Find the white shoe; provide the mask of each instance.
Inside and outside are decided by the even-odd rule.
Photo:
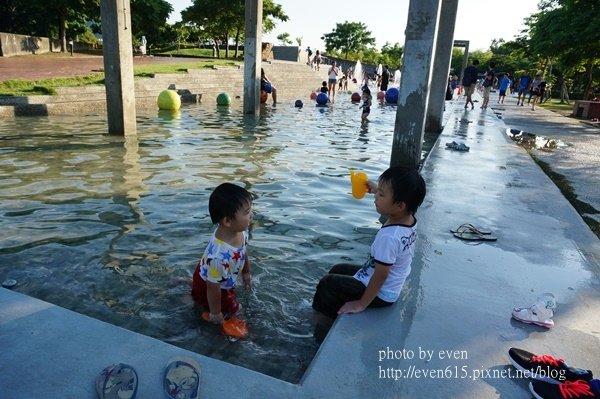
[[[556,302],[554,296],[549,293],[545,293],[542,297],[538,298],[538,302],[530,307],[524,308],[517,307],[513,309],[512,314],[513,318],[519,321],[530,324],[534,324],[548,328],[554,327],[554,321],[552,320],[553,312],[556,308]]]

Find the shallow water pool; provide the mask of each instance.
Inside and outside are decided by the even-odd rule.
[[[242,115],[240,107],[222,108],[212,104],[186,105],[178,114],[162,113],[138,117],[138,135],[130,138],[108,136],[105,115],[89,115],[23,118],[3,122],[0,126],[0,226],[3,238],[0,245],[0,280],[17,279],[15,290],[81,313],[172,344],[292,382],[298,382],[318,349],[313,333],[312,297],[317,281],[335,262],[363,262],[379,225],[371,197],[358,201],[350,195],[349,168],[365,171],[373,180],[388,166],[396,108],[384,105],[373,106],[369,124],[360,125],[360,109],[341,93],[336,104],[320,109],[310,104],[301,109],[284,104],[263,108],[259,118]],[[208,214],[208,198],[212,189],[225,180],[242,184],[253,194],[255,215],[250,237],[249,253],[253,266],[254,290],[237,289],[251,331],[248,339],[233,343],[220,335],[217,328],[202,321],[190,295],[191,274],[214,228]]]

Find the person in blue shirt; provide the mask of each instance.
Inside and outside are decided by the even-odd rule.
[[[511,79],[507,76],[509,75],[505,73],[500,81],[499,86],[499,95],[498,102],[499,104],[503,104],[506,94],[506,92],[510,86],[511,82]]]
[[[524,71],[519,80],[518,89],[517,105],[519,105],[523,106],[524,99],[531,85],[532,81],[528,71]]]

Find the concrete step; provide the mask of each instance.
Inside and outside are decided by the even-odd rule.
[[[173,85],[176,89],[187,90],[195,96],[187,99],[192,101],[198,97],[205,103],[215,102],[219,93],[226,92],[231,96],[233,101],[242,101],[244,80],[243,67],[225,67],[214,69],[190,69],[187,73],[169,74],[157,74],[151,78],[135,78],[134,83],[137,108],[155,107],[157,94]],[[6,107],[0,113],[0,117],[4,119],[8,115],[43,115],[80,112],[105,111],[106,94],[104,86],[85,86],[81,87],[63,87],[57,89],[56,96],[0,97],[0,106]],[[263,69],[276,88],[279,103],[301,99],[305,102],[309,100],[311,92],[316,90],[327,77],[326,67],[317,72],[303,63],[275,62],[262,64]]]

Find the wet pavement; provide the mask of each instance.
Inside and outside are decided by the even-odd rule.
[[[124,362],[136,366],[142,383],[138,398],[161,398],[161,373],[169,357],[177,353],[193,357],[202,367],[201,396],[207,398],[232,396],[247,398],[433,398],[530,398],[527,379],[516,378],[507,356],[509,347],[518,347],[538,354],[547,353],[563,358],[573,365],[592,369],[600,376],[600,280],[600,242],[566,199],[526,151],[506,134],[508,122],[513,121],[505,109],[501,120],[490,110],[465,111],[457,100],[448,104],[446,125],[422,170],[429,191],[417,215],[419,223],[416,256],[400,302],[390,308],[370,310],[357,315],[344,315],[336,321],[300,384],[289,384],[249,370],[220,362],[0,288],[0,340],[3,344],[0,362],[7,365],[0,374],[0,391],[9,398],[65,397],[94,398],[93,381],[99,371],[112,362]],[[552,330],[511,320],[511,308],[530,305],[546,291],[554,294],[558,303]],[[470,242],[455,238],[449,230],[467,222],[489,229],[498,239],[494,242]],[[465,143],[471,149],[465,153],[445,148],[445,143],[453,141]]]
[[[534,157],[543,163],[547,164],[548,169],[561,176],[552,176],[565,191],[564,193],[582,216],[591,219],[597,223],[590,222],[599,236],[600,234],[600,174],[597,169],[600,164],[600,126],[591,126],[576,119],[563,116],[540,107],[533,111],[527,106],[521,107],[516,105],[516,99],[508,97],[503,105],[493,104],[492,108],[496,114],[500,116],[509,130],[526,132],[529,136],[526,145]]]

